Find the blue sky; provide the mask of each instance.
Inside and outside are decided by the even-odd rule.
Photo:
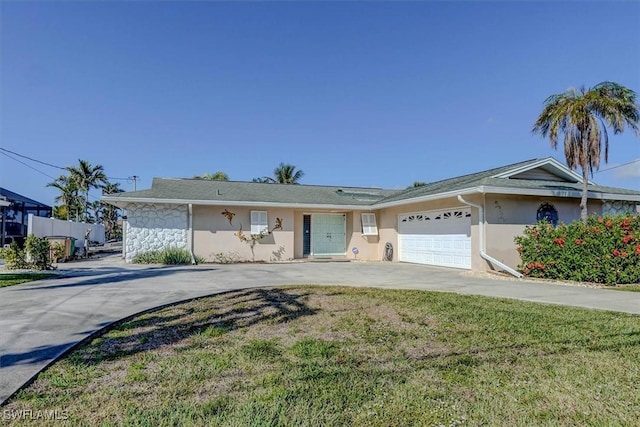
[[[640,2],[100,2],[0,2],[1,69],[1,147],[57,166],[76,164],[79,158],[102,164],[110,177],[139,176],[138,189],[150,187],[153,176],[186,177],[223,170],[235,181],[268,175],[279,162],[292,163],[306,173],[302,183],[402,188],[417,180],[429,182],[528,159],[553,156],[564,162],[563,152],[550,149],[548,141],[529,133],[546,97],[573,87],[612,80],[640,92]],[[44,185],[62,171],[14,156],[38,171],[0,154],[0,186],[50,204],[57,192]],[[611,138],[610,160],[603,170],[640,159],[640,139],[629,131]],[[640,161],[594,175],[599,184],[640,189]],[[132,182],[123,179],[122,188],[132,190]]]

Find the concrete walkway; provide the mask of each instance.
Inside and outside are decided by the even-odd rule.
[[[62,264],[63,277],[29,283],[0,289],[0,404],[63,353],[80,341],[113,322],[141,311],[191,298],[237,289],[292,284],[336,284],[340,285],[432,290],[497,297],[640,314],[640,293],[621,292],[583,287],[521,281],[475,277],[461,271],[408,264],[350,262],[320,263],[208,265],[181,267],[154,267],[124,264],[117,255],[90,261]]]

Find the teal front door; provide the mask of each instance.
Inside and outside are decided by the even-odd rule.
[[[311,214],[311,254],[316,256],[321,255],[344,255],[346,251],[346,214]]]

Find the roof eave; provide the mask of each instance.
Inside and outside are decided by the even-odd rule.
[[[134,203],[161,204],[188,205],[188,204],[204,206],[232,206],[255,207],[287,208],[302,209],[321,209],[344,210],[355,210],[370,211],[374,209],[371,205],[353,205],[325,204],[313,203],[315,204],[301,203],[260,202],[221,200],[197,200],[175,199],[145,198],[118,198],[104,197],[100,199],[105,202],[124,209],[129,205]]]
[[[451,197],[455,197],[458,195],[464,195],[471,194],[479,192],[479,187],[468,187],[470,188],[459,189],[446,192],[438,193],[417,197],[376,204],[372,205],[376,209],[380,209],[400,206],[404,205],[417,203],[424,202],[446,198]]]
[[[581,198],[582,194],[581,190],[561,190],[521,188],[502,187],[496,186],[479,186],[479,192],[483,193],[517,195],[529,195],[549,197],[560,197]],[[623,194],[588,191],[588,198],[598,200],[615,200],[640,202],[640,195]]]

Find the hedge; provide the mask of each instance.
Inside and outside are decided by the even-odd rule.
[[[589,217],[586,224],[579,220],[568,225],[562,224],[555,227],[545,221],[526,227],[523,235],[514,238],[521,258],[521,263],[518,267],[525,276],[540,278],[609,284],[609,285],[635,283],[640,283],[640,216],[628,214],[616,216]]]

